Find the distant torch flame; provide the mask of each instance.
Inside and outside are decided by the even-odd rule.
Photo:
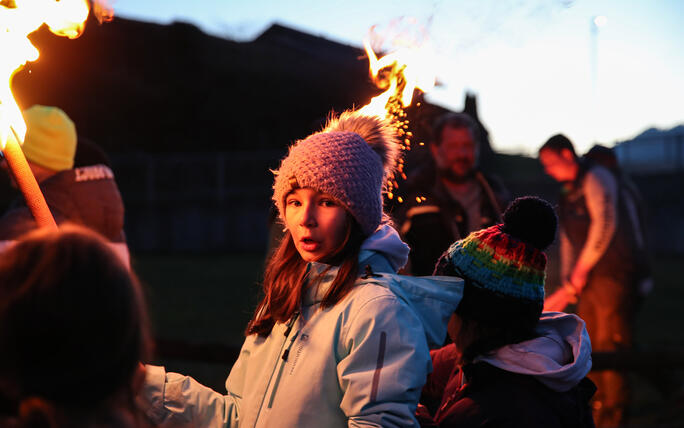
[[[360,109],[360,113],[382,117],[390,116],[395,108],[405,108],[411,105],[413,94],[416,88],[426,92],[434,86],[436,78],[433,63],[427,57],[428,51],[419,47],[409,46],[402,47],[384,56],[378,58],[372,48],[370,40],[366,39],[363,44],[369,60],[370,74],[377,86],[385,91],[372,99],[370,103]]]
[[[0,148],[3,152],[30,209],[39,226],[56,226],[34,177],[19,146],[25,137],[26,127],[21,111],[15,100],[11,91],[11,81],[14,74],[21,70],[27,61],[36,61],[40,54],[27,37],[45,23],[53,34],[74,39],[82,34],[91,4],[88,0],[0,0],[0,45],[2,49],[0,55]],[[98,17],[101,22],[111,15],[111,9],[105,5],[96,3],[99,11],[105,18]]]

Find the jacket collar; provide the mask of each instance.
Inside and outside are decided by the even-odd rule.
[[[307,266],[307,279],[306,284],[315,284],[311,287],[307,286],[302,297],[302,304],[306,306],[320,303],[330,288],[339,271],[339,267],[317,262],[309,262]],[[391,262],[381,253],[375,251],[363,250],[359,256],[359,269],[358,276],[363,275],[366,266],[369,266],[373,272],[378,272],[395,273]]]
[[[307,278],[304,292],[302,298],[302,304],[305,306],[316,304],[321,302],[331,286],[339,270],[339,267],[317,262],[309,262],[307,266]],[[314,283],[313,287],[308,285]]]

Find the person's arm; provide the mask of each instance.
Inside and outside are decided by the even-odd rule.
[[[560,234],[560,244],[559,248],[560,264],[560,277],[561,283],[569,279],[574,265],[574,261],[572,245],[567,234],[561,225],[559,236]]]
[[[420,321],[412,311],[394,295],[382,295],[373,298],[357,311],[341,336],[340,345],[346,354],[337,365],[338,381],[343,394],[340,407],[348,419],[348,427],[412,427],[418,425],[414,413],[431,364],[426,340]]]
[[[450,379],[456,368],[458,355],[455,345],[452,343],[441,348],[430,351],[433,369],[432,373],[428,375],[426,382],[422,390],[420,401],[429,411],[434,416],[443,398],[445,389]]]
[[[570,281],[579,293],[586,284],[588,274],[602,256],[608,247],[616,230],[617,214],[617,182],[610,172],[602,168],[594,168],[587,173],[583,184],[583,188],[587,209],[591,220],[588,231],[586,240],[570,275]]]
[[[192,378],[175,373],[167,373],[163,367],[147,365],[145,383],[138,397],[138,402],[152,423],[162,428],[178,428],[182,427],[193,428],[211,428],[238,427],[239,397],[229,394],[224,396],[200,384]]]

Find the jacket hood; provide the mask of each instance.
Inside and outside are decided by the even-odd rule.
[[[359,276],[363,275],[366,268],[376,274],[381,272],[394,273],[399,269],[404,266],[408,259],[409,246],[402,241],[394,228],[387,224],[383,224],[362,243],[359,255]],[[310,262],[307,268],[310,275],[317,278],[315,287],[308,288],[303,295],[303,304],[308,305],[321,302],[339,271],[339,267],[317,262]]]
[[[430,348],[442,347],[446,338],[448,321],[462,299],[464,282],[461,278],[449,276],[434,276],[418,277],[382,274],[381,277],[387,278],[386,282],[391,291],[410,306],[421,321]]]
[[[376,253],[381,254],[391,266],[392,272],[395,272],[404,267],[408,260],[409,246],[402,241],[398,233],[393,227],[388,224],[382,224],[362,243],[359,258],[359,263],[362,268],[365,261],[369,259]]]
[[[588,373],[592,367],[591,352],[591,345],[584,321],[576,315],[556,312],[543,312],[537,327],[538,337],[530,340],[502,347],[485,356],[477,357],[474,362],[484,362],[508,372],[530,375],[548,387],[556,391],[564,392],[569,390],[580,382]]]
[[[366,280],[389,288],[393,293],[407,304],[420,319],[430,348],[442,346],[446,337],[448,321],[462,299],[464,282],[461,278],[444,276],[438,276],[416,277],[393,274],[408,262],[409,246],[401,240],[396,230],[388,224],[383,224],[362,244],[359,259],[360,273],[367,266],[371,267],[375,277],[369,276]],[[383,262],[391,266],[383,268]]]
[[[402,241],[394,228],[386,224],[380,226],[375,233],[363,242],[359,256],[359,272],[363,283],[372,283],[390,289],[395,295],[409,306],[421,321],[428,343],[432,347],[442,346],[446,337],[448,321],[462,299],[464,282],[461,278],[444,276],[414,277],[395,274],[396,270],[404,266],[408,259],[409,247]],[[338,268],[312,261],[309,265],[310,272],[315,275],[324,275],[318,282],[316,287],[310,288],[303,294],[303,305],[309,305],[320,302],[337,274]],[[370,268],[372,275],[363,275],[366,265]]]

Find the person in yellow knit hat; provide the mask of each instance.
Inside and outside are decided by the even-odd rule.
[[[72,169],[74,157],[76,151],[77,137],[76,128],[72,120],[60,108],[35,105],[23,112],[24,117],[27,124],[27,130],[22,149],[27,159],[33,164],[32,169],[39,172],[46,170],[49,175],[62,171]]]
[[[128,253],[123,230],[124,218],[124,206],[113,173],[108,166],[100,164],[74,168],[74,158],[76,153],[78,137],[75,124],[62,109],[50,106],[34,105],[23,112],[27,130],[22,148],[29,165],[38,182],[57,224],[68,222],[83,225],[99,233],[114,244],[121,256],[127,261]],[[13,241],[25,233],[38,227],[23,199],[19,197],[12,204],[9,209],[0,219],[0,250],[3,246],[3,242]],[[11,173],[3,159],[2,165],[12,179]]]

